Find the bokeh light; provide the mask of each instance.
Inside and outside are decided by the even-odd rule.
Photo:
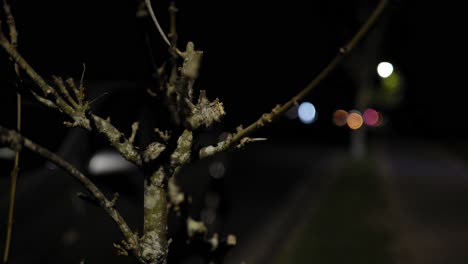
[[[102,151],[95,154],[90,160],[88,165],[88,169],[91,174],[98,175],[102,175],[114,173],[119,173],[129,169],[134,168],[134,165],[121,156],[119,153],[113,151],[109,151],[105,150],[107,151]]]
[[[8,148],[0,148],[0,159],[13,160],[15,156],[16,152]]]
[[[316,119],[317,115],[315,107],[312,103],[308,102],[304,102],[302,103],[301,103],[298,109],[298,115],[300,120],[305,124],[309,124],[313,123]]]
[[[209,167],[209,173],[213,178],[218,179],[223,178],[224,175],[226,171],[226,169],[224,165],[221,161],[215,161],[211,163]]]
[[[378,112],[379,118],[379,119],[376,125],[374,126],[376,127],[380,127],[384,125],[384,118],[381,112]]]
[[[364,123],[369,126],[376,127],[379,122],[379,113],[375,110],[371,108],[369,108],[364,111],[363,116]]]
[[[340,126],[341,127],[346,125],[347,123],[348,112],[344,110],[340,109],[338,110],[336,110],[333,115],[333,122],[336,126]]]
[[[347,124],[350,129],[355,130],[359,129],[363,124],[363,118],[361,114],[357,111],[350,111],[350,112],[347,118]]]
[[[393,72],[394,69],[392,64],[388,62],[382,62],[380,63],[379,63],[377,68],[377,72],[380,77],[385,78],[389,77]]]

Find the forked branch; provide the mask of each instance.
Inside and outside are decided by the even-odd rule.
[[[20,68],[25,71],[27,75],[31,78],[42,91],[42,95],[32,92],[38,101],[51,108],[55,108],[64,113],[73,121],[64,123],[69,126],[80,127],[91,131],[93,127],[100,133],[107,137],[111,145],[119,151],[123,157],[137,165],[142,165],[142,160],[141,155],[137,149],[130,140],[125,137],[116,127],[112,125],[109,118],[104,119],[90,112],[89,102],[84,99],[84,89],[81,83],[78,88],[72,78],[65,81],[58,77],[54,77],[55,88],[47,83],[29,64],[21,55],[0,30],[0,45]],[[71,89],[72,93],[69,92]]]

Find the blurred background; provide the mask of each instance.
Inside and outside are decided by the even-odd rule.
[[[465,134],[466,116],[463,32],[463,9],[450,3],[392,0],[375,27],[349,57],[297,107],[273,124],[255,133],[254,137],[267,137],[268,141],[249,145],[244,149],[196,162],[183,170],[177,181],[192,198],[189,215],[206,222],[210,233],[235,234],[239,243],[225,258],[225,263],[364,263],[455,264],[468,263],[468,142]],[[191,41],[204,53],[201,75],[196,84],[197,89],[205,89],[209,99],[221,98],[227,113],[223,123],[199,134],[197,147],[212,144],[241,124],[248,125],[277,104],[285,102],[303,88],[356,32],[379,1],[291,1],[261,2],[240,0],[219,2],[201,1],[177,1],[179,46]],[[145,90],[156,85],[154,72],[168,57],[167,48],[148,17],[136,18],[138,3],[134,1],[59,1],[53,0],[31,1],[17,0],[12,4],[19,34],[19,51],[44,78],[53,74],[79,79],[86,64],[85,83],[94,112],[103,117],[111,117],[113,124],[128,135],[132,122],[139,120],[142,124],[137,140],[140,145],[150,141],[153,127],[165,128],[167,114]],[[72,178],[42,159],[26,151],[22,155],[18,186],[11,263],[78,263],[84,259],[88,263],[132,263],[132,259],[116,256],[112,243],[120,239],[118,231],[101,209],[80,200],[75,193],[84,191]],[[110,149],[103,137],[63,126],[64,116],[39,104],[24,91],[23,134],[60,154],[83,171],[109,195],[119,191],[120,197],[117,207],[135,230],[142,229],[142,175]],[[0,125],[10,128],[16,127],[14,72],[5,53],[0,51]],[[170,230],[174,237],[169,263],[207,263],[205,256],[181,235],[179,219],[173,218]],[[12,153],[0,147],[0,247],[4,244]],[[164,30],[168,28],[168,0],[152,3]],[[22,82],[23,91],[37,88],[26,78]]]

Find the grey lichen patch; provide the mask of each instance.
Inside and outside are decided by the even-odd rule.
[[[144,200],[144,234],[140,240],[140,250],[142,258],[146,260],[149,263],[157,263],[158,259],[165,259],[167,252],[167,238],[166,234],[167,230],[167,195],[164,184],[164,180],[166,177],[165,168],[161,167],[156,171],[145,181]]]
[[[239,129],[237,133],[238,134],[229,134],[227,138],[223,141],[217,143],[216,145],[212,146],[207,146],[199,150],[199,158],[201,159],[209,157],[214,155],[217,153],[222,152],[226,150],[233,149],[239,149],[245,147],[246,143],[250,143],[262,141],[266,141],[268,139],[264,138],[257,138],[243,137],[239,139],[241,140],[236,140],[236,137],[239,138]],[[240,142],[237,145],[236,142]]]
[[[168,193],[172,208],[177,212],[180,212],[180,206],[185,200],[185,196],[183,192],[181,191],[179,186],[177,185],[175,177],[174,176],[169,179],[168,184]]]
[[[86,118],[85,113],[83,113],[79,112],[79,113],[73,115],[72,117],[74,120],[74,122],[64,122],[64,126],[65,125],[69,127],[81,127],[89,130],[91,129],[90,124],[90,122],[88,118]]]
[[[154,143],[149,144],[143,154],[143,159],[145,163],[147,163],[156,159],[162,152],[166,147],[166,146],[162,144],[157,142],[152,142]]]
[[[162,257],[165,256],[165,252],[160,242],[156,231],[151,231],[146,233],[145,234],[140,240],[140,254],[143,259],[149,263],[157,263],[157,260]]]
[[[236,246],[237,242],[237,237],[235,235],[231,234],[229,234],[226,239],[226,244],[230,246]]]
[[[217,143],[217,145],[213,146],[208,146],[201,149],[200,148],[199,154],[199,158],[202,159],[207,157],[212,156],[217,153],[226,150],[230,145],[231,140],[232,142],[232,135],[228,135],[228,137],[223,141]]]
[[[110,143],[123,157],[132,162],[138,165],[141,165],[141,158],[139,153],[130,141],[125,138],[123,134],[119,131],[110,123],[110,119],[105,120],[95,115],[92,115],[92,119],[94,122],[94,124],[98,131],[103,134],[107,137]]]
[[[277,104],[272,110],[272,113],[275,114],[280,113],[281,107],[282,105],[281,104]]]
[[[145,191],[147,195],[145,195],[144,204],[144,208],[147,209],[151,210],[152,209],[157,205],[158,201],[158,199],[160,196],[159,191],[160,193],[160,187],[153,185],[148,185]]]
[[[111,143],[114,142],[118,142],[119,140],[122,135],[115,127],[110,124],[110,118],[104,119],[101,118],[97,116],[93,116],[94,123],[98,130],[102,133],[106,135]]]
[[[204,148],[202,148],[199,152],[200,159],[202,159],[213,155],[218,152],[223,148],[218,144],[219,145],[215,147],[213,146],[208,146]]]
[[[120,195],[118,194],[120,193],[114,193],[113,196],[112,200],[109,202],[111,203],[111,207],[114,207],[116,204],[118,200]]]
[[[132,132],[130,137],[129,140],[130,143],[133,144],[139,127],[139,122],[134,122],[131,127],[132,128]]]
[[[213,251],[217,249],[219,245],[219,235],[216,233],[212,234],[214,235],[207,241],[211,244],[211,250]]]
[[[279,116],[281,109],[281,105],[276,105],[272,110],[270,113],[267,113],[263,114],[259,120],[257,120],[257,125],[260,127],[262,127],[268,124],[273,122],[273,120]]]
[[[216,149],[216,147],[212,146],[208,146],[200,150],[200,158],[202,158],[213,155],[215,153]]]
[[[156,128],[154,130],[159,137],[164,141],[167,142],[171,138],[171,134],[167,130],[165,131],[161,131],[160,129]]]
[[[197,234],[204,234],[207,232],[207,228],[205,224],[203,222],[194,220],[190,217],[188,217],[187,220],[187,232],[190,238]]]
[[[193,42],[188,42],[186,46],[186,51],[179,54],[185,59],[181,68],[181,74],[182,76],[193,80],[197,78],[198,78],[198,74],[200,66],[203,53],[204,52],[195,50],[195,47]]]
[[[206,96],[206,92],[201,89],[197,105],[195,107],[192,112],[192,115],[188,119],[190,126],[195,129],[201,126],[208,127],[212,126],[215,123],[220,121],[222,117],[226,114],[224,110],[223,104],[217,98],[212,102],[209,101]]]
[[[195,46],[193,42],[188,42],[185,51],[181,51],[177,50],[177,54],[184,59],[180,68],[175,59],[171,64],[166,67],[162,68],[158,71],[158,79],[161,80],[160,85],[161,91],[165,98],[165,102],[171,114],[173,120],[177,125],[181,125],[190,130],[194,130],[203,125],[207,127],[212,125],[216,119],[218,121],[224,110],[218,99],[213,102],[209,102],[204,94],[199,97],[198,109],[194,102],[194,84],[199,75],[199,71],[202,59],[203,51],[195,50]]]
[[[123,256],[128,256],[128,252],[125,248],[125,247],[118,243],[113,243],[114,248],[118,249],[117,250],[117,254]]]
[[[184,131],[177,141],[177,147],[173,153],[171,155],[171,166],[175,167],[181,165],[188,163],[190,161],[192,144],[193,144],[193,134],[192,132],[188,130],[184,130]]]
[[[232,247],[236,246],[237,242],[237,238],[235,235],[231,234],[230,234],[224,239],[220,239],[219,235],[218,233],[214,233],[212,237],[206,240],[211,246],[211,250],[214,251],[218,249],[221,245],[225,245],[231,247]]]
[[[262,127],[269,123],[271,123],[273,121],[271,115],[272,114],[266,113],[262,115],[262,116],[257,122],[260,128],[261,127]]]

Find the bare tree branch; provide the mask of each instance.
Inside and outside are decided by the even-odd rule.
[[[193,142],[193,133],[186,129],[178,139],[177,142],[177,146],[173,153],[171,155],[171,160],[170,162],[172,170],[181,165],[190,162],[191,154],[191,150]]]
[[[80,127],[90,131],[95,127],[99,133],[104,134],[109,140],[110,144],[114,147],[121,153],[123,157],[137,165],[142,165],[142,159],[139,152],[130,140],[125,137],[118,129],[111,124],[110,119],[104,119],[90,112],[89,102],[84,99],[84,95],[82,83],[77,87],[72,78],[66,81],[68,88],[65,84],[62,79],[58,77],[54,77],[54,81],[59,90],[55,89],[44,80],[26,61],[12,44],[8,40],[0,30],[0,45],[39,87],[43,91],[43,96],[37,94],[33,92],[38,101],[49,107],[56,108],[63,112],[71,118],[74,122],[64,122],[67,126]],[[76,98],[71,97],[69,90],[72,90]]]
[[[115,127],[111,123],[109,118],[103,119],[96,115],[92,114],[91,113],[91,117],[97,130],[102,134],[104,134],[108,139],[110,143],[114,148],[118,150],[123,157],[137,165],[142,165],[142,161],[141,156],[139,152],[131,142]]]
[[[3,9],[5,13],[6,19],[7,24],[9,29],[9,34],[10,40],[13,46],[16,47],[17,47],[17,43],[18,33],[16,27],[16,23],[13,15],[11,11],[11,8],[7,1],[8,0],[3,0]]]
[[[0,45],[12,59],[38,86],[43,93],[32,93],[42,104],[65,113],[71,120],[67,125],[96,131],[104,135],[115,149],[128,160],[142,167],[146,174],[144,188],[144,229],[141,238],[134,234],[114,207],[115,199],[109,200],[103,194],[93,183],[74,167],[55,154],[25,138],[19,133],[0,127],[0,143],[6,143],[13,149],[18,151],[23,147],[39,154],[59,166],[81,183],[118,226],[125,239],[121,244],[113,244],[123,256],[130,252],[143,264],[166,263],[169,241],[167,231],[168,209],[171,205],[176,209],[188,200],[176,184],[174,176],[181,167],[191,162],[193,152],[194,130],[203,127],[208,127],[220,120],[225,113],[222,103],[217,99],[209,102],[204,91],[200,91],[198,102],[194,102],[194,84],[198,76],[203,52],[197,50],[192,42],[187,43],[185,51],[177,50],[176,14],[177,10],[173,2],[170,7],[170,31],[167,38],[153,11],[150,0],[144,0],[148,11],[160,34],[168,46],[171,57],[169,63],[157,70],[161,93],[172,115],[175,125],[185,129],[178,138],[176,147],[164,156],[165,160],[154,162],[168,147],[172,147],[168,133],[155,130],[163,142],[153,142],[140,151],[134,144],[138,129],[138,121],[132,125],[131,135],[127,137],[111,124],[110,118],[102,118],[90,112],[90,103],[86,101],[83,84],[83,75],[78,88],[72,78],[65,81],[58,77],[53,77],[53,84],[46,81],[33,69],[17,50],[12,37],[10,42],[0,30]],[[255,122],[244,128],[240,125],[235,132],[216,145],[203,147],[196,156],[203,159],[225,150],[244,147],[247,143],[266,140],[262,138],[248,138],[251,133],[272,122],[301,100],[335,69],[343,59],[356,45],[370,29],[382,12],[388,0],[381,0],[373,12],[364,24],[348,43],[341,48],[338,53],[324,69],[300,92],[284,104],[275,106],[270,112],[264,114]],[[236,244],[236,238],[229,235],[224,243],[216,234],[206,241],[211,245],[212,254],[218,255]],[[187,218],[187,231],[191,237],[206,233],[206,228],[203,223]]]
[[[17,132],[0,127],[0,143],[6,144],[11,148],[15,150],[19,150],[23,147],[45,158],[64,170],[78,181],[93,197],[111,218],[115,222],[125,239],[125,250],[131,251],[138,259],[140,255],[139,244],[137,235],[133,233],[123,218],[114,207],[114,202],[107,199],[105,195],[84,175],[79,170],[59,156],[53,153],[47,149],[37,144],[26,138]]]
[[[145,0],[145,3],[147,7],[147,9],[159,33],[168,46],[171,46],[171,44],[169,40],[165,34],[159,23],[155,14],[152,7],[151,2],[150,0]]]
[[[9,259],[9,254],[11,246],[11,242],[14,220],[14,212],[15,204],[16,188],[19,172],[20,150],[17,150],[15,156],[14,164],[11,173],[10,193],[9,200],[8,218],[7,227],[6,237],[3,260],[4,263],[7,263]],[[16,23],[9,4],[8,4],[7,0],[3,0],[3,10],[4,10],[9,31],[9,35],[11,43],[14,47],[17,47],[18,31],[17,33]],[[17,103],[16,101],[17,109],[17,121],[16,119],[17,127],[17,131],[21,132],[22,114],[22,98],[21,94],[17,90]],[[18,90],[21,82],[18,63],[14,63],[14,69],[17,77],[16,84]]]
[[[143,235],[140,239],[140,255],[146,263],[165,263],[168,251],[167,228],[167,190],[165,181],[168,177],[167,170],[161,165],[156,171],[145,180],[144,191],[144,230]]]
[[[241,140],[265,125],[272,122],[276,119],[281,116],[294,105],[295,105],[323,81],[341,62],[346,55],[350,53],[353,49],[366,34],[375,23],[382,13],[387,4],[388,0],[380,0],[380,2],[362,26],[349,42],[342,47],[336,55],[322,71],[302,90],[288,101],[282,105],[277,105],[271,112],[263,114],[258,120],[245,128],[236,132],[225,140],[213,146],[206,147],[200,150],[199,155],[200,158],[205,158],[226,150],[236,147]]]

